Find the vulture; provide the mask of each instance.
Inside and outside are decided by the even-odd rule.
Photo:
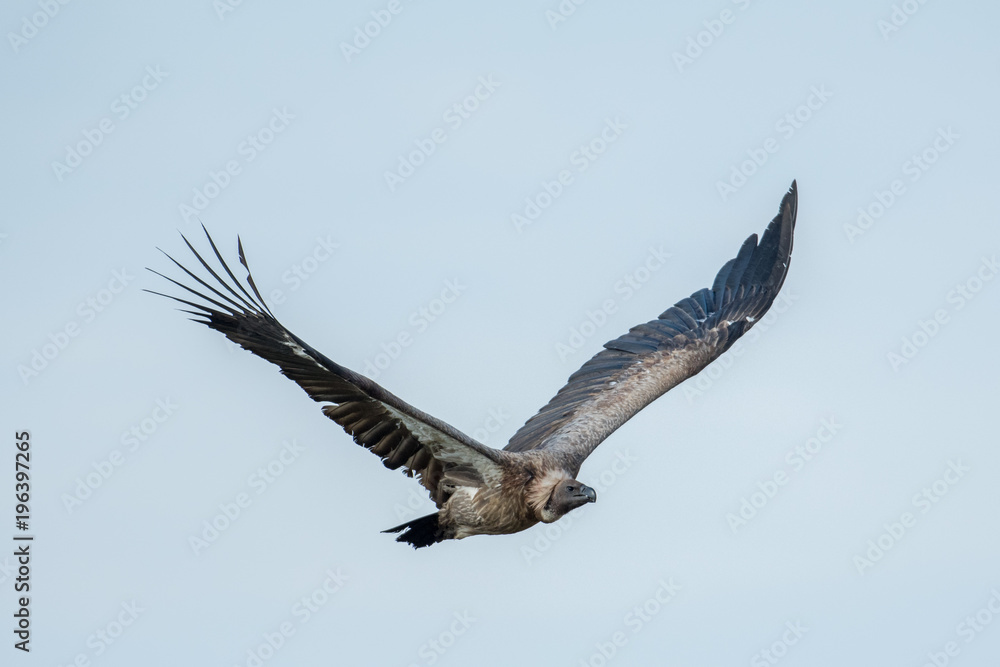
[[[550,523],[597,498],[595,490],[577,479],[582,464],[600,443],[652,401],[700,371],[726,351],[767,312],[785,280],[790,261],[797,208],[797,189],[794,181],[761,238],[753,233],[717,274],[712,285],[681,300],[654,319],[634,327],[609,343],[570,377],[564,387],[514,434],[502,451],[485,445],[445,422],[409,404],[374,381],[329,359],[283,326],[270,311],[255,284],[239,238],[237,244],[239,261],[247,272],[244,286],[236,277],[203,225],[215,261],[207,261],[183,235],[185,244],[210,277],[202,278],[163,252],[197,287],[149,270],[189,293],[184,298],[147,290],[189,306],[181,310],[256,355],[272,363],[322,406],[322,412],[342,427],[355,442],[378,456],[386,468],[399,469],[420,481],[439,510],[385,531],[416,548],[479,534],[512,534],[541,522]]]

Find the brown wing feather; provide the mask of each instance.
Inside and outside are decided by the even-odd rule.
[[[782,286],[790,261],[797,207],[797,188],[794,182],[783,199],[777,216],[769,223],[758,245],[756,233],[746,240],[736,257],[726,263],[718,273],[712,287],[703,289],[680,301],[654,320],[634,327],[626,334],[605,344],[605,348],[582,366],[552,400],[515,433],[505,450],[519,452],[540,448],[565,452],[575,468],[610,434],[652,401],[684,380],[696,374],[725,351],[767,311]]]
[[[239,257],[247,272],[248,292],[235,277],[205,229],[214,254],[229,280],[225,279],[184,239],[190,250],[215,281],[214,285],[199,277],[168,255],[173,262],[202,287],[200,291],[155,271],[159,275],[201,299],[202,303],[153,292],[191,306],[192,319],[213,328],[251,352],[279,366],[281,372],[301,386],[313,400],[330,404],[323,407],[323,413],[344,428],[358,444],[378,455],[389,469],[402,468],[408,476],[416,475],[439,507],[453,490],[448,483],[448,472],[457,478],[487,480],[499,475],[504,453],[481,444],[453,427],[413,407],[369,379],[328,359],[281,325],[269,310],[254,283],[240,242]]]

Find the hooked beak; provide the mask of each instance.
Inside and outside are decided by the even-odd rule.
[[[587,502],[596,502],[597,498],[596,491],[592,488],[588,486],[583,485],[580,490],[582,495],[587,498]]]

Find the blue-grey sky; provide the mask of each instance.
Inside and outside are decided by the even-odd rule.
[[[989,665],[1000,652],[997,397],[1000,229],[997,225],[997,5],[985,2],[637,2],[521,1],[488,4],[401,0],[349,3],[202,0],[152,4],[15,0],[0,11],[5,216],[0,221],[0,276],[8,315],[0,387],[4,426],[0,576],[2,664],[59,665],[722,665]],[[231,261],[240,235],[258,283],[283,323],[323,353],[497,448],[605,342],[708,283],[749,234],[762,231],[794,177],[800,186],[799,219],[790,273],[774,310],[726,356],[643,411],[599,448],[579,475],[601,498],[557,523],[510,536],[469,538],[415,551],[378,532],[433,508],[418,486],[361,449],[274,368],[141,290],[167,287],[142,267],[171,270],[158,248],[187,260],[178,229],[204,250],[203,221]],[[14,650],[14,433],[28,430],[31,444],[31,654]]]

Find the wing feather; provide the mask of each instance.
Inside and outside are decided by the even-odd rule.
[[[541,448],[564,453],[575,468],[609,435],[657,397],[697,373],[725,351],[767,312],[783,284],[790,260],[797,209],[797,188],[794,181],[774,217],[759,240],[755,233],[743,243],[736,257],[724,263],[710,287],[698,291],[663,312],[657,319],[634,327],[622,336],[605,344],[604,349],[580,367],[552,400],[515,433],[505,449],[516,453]]]
[[[403,470],[409,476],[416,476],[439,506],[447,499],[448,489],[442,482],[451,468],[468,475],[470,470],[483,481],[497,479],[506,453],[485,446],[451,426],[411,406],[373,381],[330,360],[282,326],[268,308],[254,282],[245,258],[242,243],[238,242],[239,259],[247,272],[246,281],[249,291],[238,281],[209,234],[204,231],[222,271],[214,269],[182,234],[183,241],[215,282],[209,283],[171,257],[166,256],[201,288],[195,288],[155,271],[150,270],[196,297],[197,301],[146,290],[190,306],[193,319],[215,329],[244,348],[278,366],[283,374],[293,380],[315,401],[328,404],[322,408],[323,413],[342,427],[357,443],[379,456],[386,468]]]

